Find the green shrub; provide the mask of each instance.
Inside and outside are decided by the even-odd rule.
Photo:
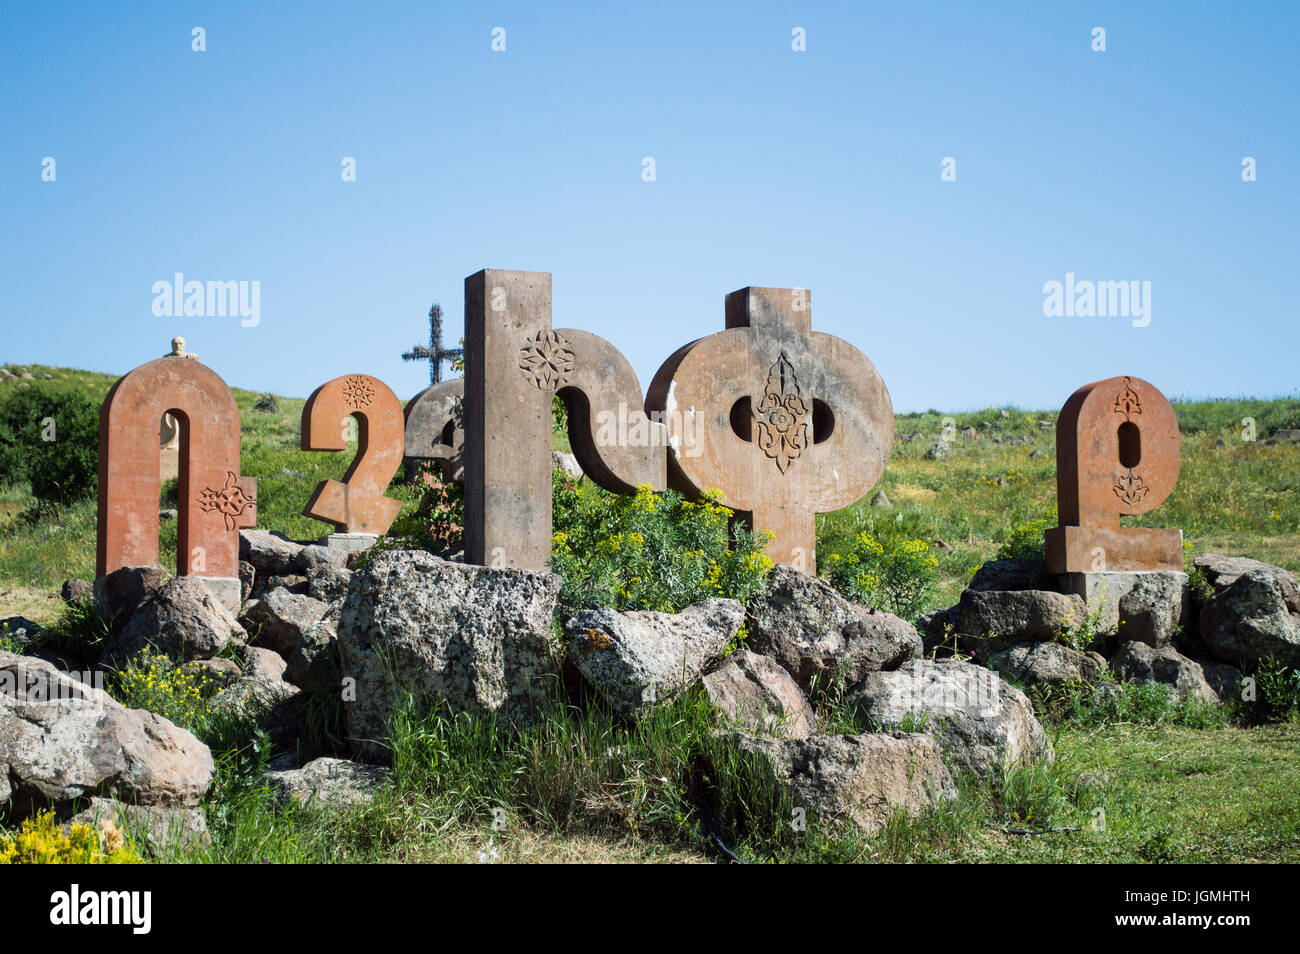
[[[1006,539],[999,547],[997,554],[998,559],[1025,559],[1043,561],[1045,557],[1044,533],[1051,525],[1052,521],[1045,519],[1036,519],[1020,524],[1011,530]]]
[[[866,530],[857,534],[847,551],[833,554],[825,561],[825,573],[832,585],[854,601],[882,608],[905,619],[915,620],[936,584],[938,561],[925,541],[898,536],[880,538]]]
[[[18,831],[10,835],[0,835],[0,865],[23,864],[133,864],[143,862],[117,824],[109,819],[102,820],[97,829],[80,823],[70,825],[66,833],[55,823],[53,811],[45,811],[25,820]]]
[[[1282,722],[1294,720],[1300,710],[1300,671],[1286,666],[1274,658],[1270,657],[1259,663],[1253,675],[1256,681],[1256,695],[1255,704],[1250,713],[1254,722]]]
[[[0,406],[0,480],[12,483],[29,482],[33,496],[42,501],[67,502],[90,496],[95,490],[97,478],[99,406],[81,392],[62,387],[34,386],[10,391]]]
[[[742,527],[731,527],[733,512],[718,503],[719,493],[707,492],[699,503],[690,502],[675,492],[657,494],[647,485],[641,485],[633,497],[610,495],[591,487],[586,494],[559,471],[554,473],[552,569],[564,579],[562,601],[575,608],[596,606],[676,612],[701,599],[720,596],[747,602],[761,591],[772,563],[763,551],[766,542]]]

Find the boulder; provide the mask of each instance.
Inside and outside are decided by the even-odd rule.
[[[302,544],[290,540],[277,532],[255,529],[239,530],[239,559],[252,565],[260,575],[280,576],[294,573],[297,566],[296,561],[298,554],[303,548]]]
[[[814,736],[807,739],[778,740],[735,733],[729,738],[743,754],[756,759],[788,793],[795,807],[807,809],[830,832],[851,823],[868,835],[883,828],[896,811],[915,817],[937,800],[956,798],[956,788],[933,739],[925,734],[895,732],[854,735]]]
[[[933,460],[942,459],[948,457],[950,453],[950,446],[945,440],[938,440],[932,444],[925,454],[926,459]]]
[[[1005,558],[985,562],[976,571],[967,589],[983,592],[988,591],[1049,590],[1050,586],[1046,573],[1045,565],[1042,560],[1023,558]]]
[[[358,805],[372,801],[376,789],[391,781],[392,769],[335,758],[317,758],[301,768],[269,772],[265,776],[275,801],[281,804],[294,803],[316,807]]]
[[[553,469],[563,472],[567,476],[575,480],[582,478],[584,474],[575,456],[569,453],[552,450],[552,461]]]
[[[160,565],[122,567],[96,580],[93,589],[98,603],[105,617],[111,624],[115,633],[122,629],[141,605],[161,588],[166,578]]]
[[[349,551],[316,544],[312,544],[303,547],[298,553],[294,560],[297,570],[310,577],[310,570],[320,566],[346,567]]]
[[[92,601],[94,589],[92,584],[84,580],[78,579],[65,579],[61,585],[60,595],[63,602],[69,605],[79,605]]]
[[[40,642],[44,629],[40,624],[21,616],[14,616],[0,620],[0,639],[9,642],[25,649]]]
[[[1105,666],[1104,658],[1100,664],[1094,657],[1056,642],[1028,642],[1018,644],[981,658],[981,662],[998,672],[1028,686],[1041,685],[1057,686],[1069,683],[1090,683]]]
[[[77,799],[100,796],[140,805],[183,808],[197,806],[213,780],[214,766],[210,751],[190,733],[151,711],[126,709],[100,689],[83,684],[41,660],[0,652],[0,781],[0,802],[10,798],[10,817],[20,817],[48,805],[65,806]]]
[[[720,666],[702,677],[702,686],[709,700],[730,724],[752,733],[786,739],[805,739],[816,732],[816,716],[807,699],[784,668],[770,658],[742,649],[728,656]]]
[[[1265,573],[1275,578],[1279,585],[1289,613],[1300,613],[1300,585],[1291,571],[1249,558],[1224,556],[1216,554],[1203,554],[1194,558],[1194,565],[1202,571],[1207,581],[1217,594],[1231,586],[1242,574],[1253,571]]]
[[[273,650],[252,646],[244,648],[244,675],[255,680],[272,684],[283,682],[287,666],[286,660]]]
[[[1260,570],[1248,570],[1205,602],[1200,614],[1200,633],[1202,640],[1216,657],[1235,664],[1251,666],[1271,656],[1291,668],[1300,668],[1300,615],[1290,613],[1285,599],[1285,589],[1276,574]]]
[[[773,658],[785,668],[806,693],[815,678],[823,682],[840,674],[849,684],[858,680],[867,672],[895,668],[906,660],[920,655],[923,642],[913,626],[892,614],[849,601],[827,582],[779,564],[770,573],[766,590],[753,606],[748,649]]]
[[[1164,646],[1171,641],[1184,616],[1186,600],[1183,582],[1186,576],[1182,573],[1153,572],[1140,575],[1136,583],[1118,598],[1118,640],[1143,642],[1154,647]]]
[[[208,845],[211,840],[204,811],[200,808],[149,806],[130,804],[108,798],[93,797],[88,804],[68,820],[68,824],[83,824],[98,829],[102,822],[109,821],[123,830],[133,845],[145,845],[154,855],[166,858],[173,849],[187,850]]]
[[[104,656],[104,664],[121,669],[142,650],[150,648],[178,663],[217,656],[226,648],[232,638],[242,642],[246,635],[244,629],[198,577],[178,576],[168,581],[141,605],[109,645]]]
[[[1080,596],[1041,590],[985,591],[965,589],[959,604],[959,632],[964,635],[983,637],[991,634],[1005,641],[1050,640],[1059,634],[1081,624],[1086,616],[1086,604]]]
[[[285,680],[306,691],[328,693],[338,691],[341,681],[338,665],[337,635],[332,625],[322,625],[307,633],[286,660]]]
[[[500,716],[521,724],[532,723],[545,707],[559,666],[552,652],[553,616],[562,581],[552,573],[451,563],[421,551],[387,551],[354,572],[338,630],[342,675],[355,679],[356,700],[345,703],[349,731],[359,751],[371,756],[382,755],[392,709],[409,693],[416,705],[443,703],[455,712]]]
[[[1242,684],[1242,674],[1237,668],[1230,664],[1206,659],[1198,659],[1207,683],[1220,699],[1225,700],[1240,693]]]
[[[573,615],[566,624],[568,657],[584,678],[618,713],[639,714],[679,694],[722,654],[744,622],[744,606],[735,600],[708,599],[674,614],[648,611],[619,612],[611,609],[586,610]]]
[[[352,573],[349,569],[328,564],[313,567],[308,573],[308,594],[311,598],[332,604],[341,602],[346,597]]]
[[[1180,699],[1191,697],[1207,703],[1217,703],[1220,697],[1209,684],[1200,664],[1178,653],[1172,646],[1154,647],[1142,642],[1131,641],[1124,644],[1110,662],[1110,667],[1120,681],[1153,682],[1169,686]]]
[[[309,587],[308,578],[300,574],[272,575],[258,573],[254,580],[250,593],[250,599],[261,599],[268,593],[277,589],[282,589],[294,594],[305,596],[309,594]]]
[[[281,587],[269,591],[263,597],[245,607],[239,618],[251,639],[256,645],[276,651],[287,659],[306,639],[327,640],[333,637],[335,626],[331,605],[305,595],[293,593]]]
[[[986,776],[999,774],[1005,767],[1051,761],[1054,751],[1025,694],[986,668],[957,660],[912,660],[893,672],[870,673],[849,692],[845,704],[877,725],[890,728],[925,719],[925,731],[936,738],[948,767]]]

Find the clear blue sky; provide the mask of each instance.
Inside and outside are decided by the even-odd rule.
[[[464,277],[484,266],[552,271],[555,326],[589,328],[626,353],[644,385],[677,345],[722,327],[724,294],[748,284],[812,288],[814,327],[849,339],[877,364],[900,411],[988,406],[1058,407],[1076,386],[1113,374],[1140,374],[1172,395],[1292,394],[1300,383],[1296,300],[1300,170],[1300,3],[554,4],[0,3],[3,109],[0,115],[0,360],[122,372],[163,353],[175,333],[232,385],[300,396],[345,371],[375,373],[405,398],[427,382],[427,366],[403,363],[398,354],[425,336],[428,304],[441,300],[453,338],[461,334]],[[260,325],[248,329],[232,318],[155,317],[152,286],[180,271],[189,279],[261,282]],[[1151,321],[1043,316],[1043,285],[1070,272],[1082,280],[1151,282]],[[1242,157],[1256,158],[1257,182],[1242,182]],[[357,182],[341,182],[341,160],[355,157]],[[940,181],[942,159],[956,158],[957,181]],[[1106,28],[1106,53],[1091,50],[1093,27]],[[806,29],[807,52],[791,50],[792,28]],[[194,26],[206,29],[206,52],[191,51]],[[506,28],[506,52],[491,51],[496,26]],[[41,181],[45,156],[56,159],[56,181]],[[642,181],[645,156],[655,157],[657,181]]]

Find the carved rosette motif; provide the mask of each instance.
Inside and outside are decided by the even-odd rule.
[[[794,368],[783,351],[778,359],[769,370],[763,396],[756,410],[757,422],[757,442],[760,450],[774,462],[781,473],[785,473],[787,469],[802,453],[808,443],[808,403],[804,398],[796,377]]]
[[[565,337],[552,330],[543,330],[525,342],[519,353],[518,365],[522,373],[540,390],[557,390],[568,382],[574,370],[575,358],[571,345]]]
[[[363,409],[370,406],[375,395],[374,386],[362,375],[351,375],[345,382],[342,389],[344,398],[350,407],[357,410]]]
[[[1134,468],[1124,468],[1125,472],[1118,475],[1112,489],[1118,498],[1132,508],[1148,494],[1149,489]],[[1131,378],[1125,377],[1124,386],[1117,396],[1113,408],[1115,413],[1124,415],[1125,422],[1132,422],[1132,418],[1143,413],[1140,397],[1132,385]]]
[[[214,512],[222,514],[228,532],[235,530],[237,524],[236,518],[255,506],[257,501],[236,484],[237,478],[234,472],[228,471],[227,480],[221,488],[204,488],[197,500],[201,512],[208,513]]]

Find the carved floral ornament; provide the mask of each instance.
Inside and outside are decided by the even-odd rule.
[[[1129,507],[1134,507],[1148,494],[1149,490],[1141,476],[1137,474],[1135,468],[1124,468],[1124,473],[1119,474],[1112,489],[1116,496]],[[1132,384],[1131,378],[1126,376],[1123,387],[1117,396],[1114,405],[1114,413],[1123,414],[1126,422],[1131,423],[1134,416],[1142,414],[1141,399]]]
[[[540,390],[555,390],[565,385],[574,371],[575,359],[571,345],[564,336],[553,330],[542,330],[526,341],[519,353],[518,365],[522,373]]]
[[[793,366],[783,351],[769,370],[762,398],[757,408],[757,442],[760,449],[771,459],[782,473],[801,455],[808,442],[808,407],[797,380]]]
[[[373,386],[363,375],[353,375],[348,377],[343,386],[343,395],[349,406],[355,409],[363,409],[369,407],[374,399],[375,391]]]
[[[227,531],[236,530],[236,518],[255,506],[257,501],[236,484],[237,478],[233,471],[228,471],[226,483],[220,488],[204,488],[197,501],[202,512],[207,513],[216,512],[223,516]]]

